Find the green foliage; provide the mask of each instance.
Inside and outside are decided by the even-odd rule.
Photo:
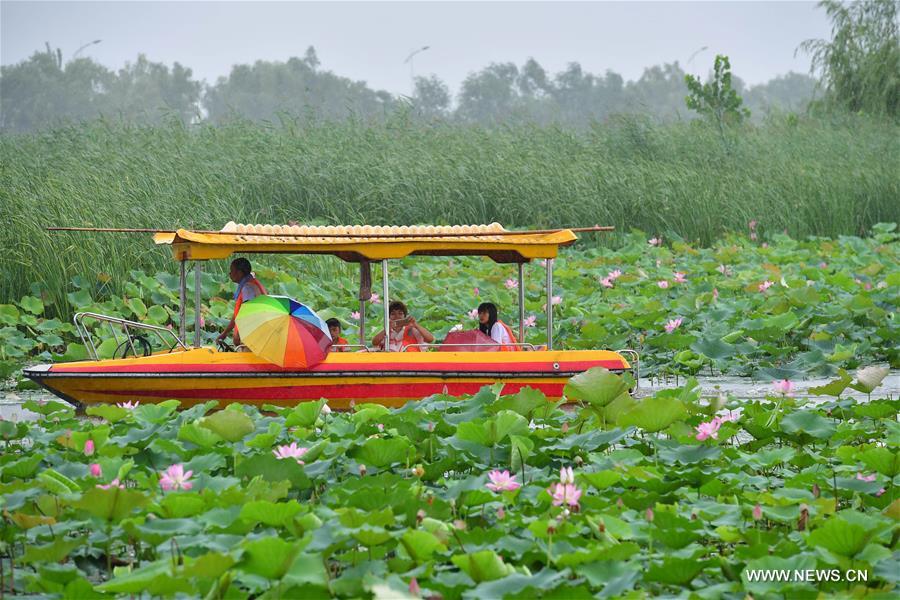
[[[692,428],[708,417],[695,383],[633,401],[619,421],[636,427],[605,431],[592,418],[620,401],[625,378],[597,370],[567,386],[581,398],[564,411],[548,404],[538,409],[534,392],[504,395],[498,386],[459,399],[436,395],[395,410],[359,404],[353,412],[320,415],[321,402],[310,402],[311,410],[267,410],[235,405],[204,417],[205,405],[175,414],[176,403],[95,412],[88,420],[57,404],[29,403],[43,418],[0,430],[3,437],[28,435],[29,443],[7,443],[0,459],[0,510],[4,517],[2,555],[15,547],[15,578],[6,578],[6,593],[85,597],[101,594],[207,597],[362,597],[368,588],[393,599],[406,592],[413,576],[422,590],[452,600],[543,595],[559,598],[636,595],[667,597],[702,590],[718,595],[794,596],[797,589],[833,596],[847,591],[845,582],[798,583],[749,581],[745,569],[831,569],[835,566],[866,570],[870,579],[855,584],[859,594],[890,591],[896,583],[894,550],[897,509],[896,400],[876,400],[884,409],[859,418],[845,400],[781,402],[774,434],[761,441],[746,432],[773,409],[773,402],[730,398],[724,408],[737,418],[723,425],[719,440],[695,441]],[[572,467],[580,496],[574,506],[557,506],[548,494],[559,481],[561,467]],[[163,490],[158,481],[171,463],[190,471],[190,489]],[[489,471],[511,469],[519,489],[497,493],[486,487]],[[303,461],[275,458],[274,449],[295,442],[310,449]],[[81,453],[84,440],[96,439],[98,450],[91,458]],[[90,474],[92,461],[102,466],[99,479]],[[267,435],[268,446],[246,442]],[[122,487],[99,488],[117,478]],[[488,444],[493,452],[469,451]],[[298,418],[308,426],[287,425]],[[752,517],[759,504],[763,518]]]
[[[818,5],[826,10],[832,24],[832,40],[807,40],[800,47],[812,56],[812,69],[820,74],[826,94],[824,101],[827,106],[853,112],[858,112],[900,118],[900,26],[898,22],[898,3],[894,0],[865,0],[847,3],[836,0],[821,0]]]
[[[743,101],[732,85],[732,77],[729,57],[722,55],[717,55],[715,59],[713,73],[709,81],[704,84],[696,77],[689,74],[685,76],[685,82],[690,93],[686,98],[687,107],[706,117],[716,124],[721,133],[727,125],[740,123],[745,118],[750,117],[750,110],[741,107]]]

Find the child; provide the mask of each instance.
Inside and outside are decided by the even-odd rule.
[[[331,318],[325,321],[326,323],[333,341],[333,345],[347,346],[349,343],[345,338],[341,337],[341,324],[339,320],[335,318]],[[349,349],[345,347],[340,347],[338,348],[333,348],[334,351],[341,352],[349,351]]]
[[[516,351],[520,349],[519,347],[511,344],[515,344],[517,340],[511,328],[500,320],[499,321],[497,307],[492,303],[483,303],[478,306],[479,329],[484,334],[489,336],[496,342],[501,345],[501,351]]]

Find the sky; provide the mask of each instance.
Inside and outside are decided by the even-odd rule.
[[[809,56],[794,51],[805,38],[830,38],[830,27],[823,10],[813,2],[467,2],[161,2],[1,1],[0,6],[0,63],[7,65],[22,61],[49,42],[67,60],[85,43],[101,39],[79,53],[111,68],[119,68],[142,52],[153,62],[176,63],[192,68],[195,78],[212,83],[235,65],[259,60],[284,61],[293,56],[303,56],[307,46],[315,46],[322,68],[396,94],[410,94],[412,76],[436,74],[456,92],[466,76],[493,62],[513,62],[520,65],[532,56],[551,74],[562,70],[574,60],[587,71],[601,73],[611,69],[629,80],[638,79],[645,67],[677,60],[688,72],[706,75],[717,53],[730,56],[733,73],[749,84],[757,84],[791,71],[808,73]],[[412,50],[428,47],[406,62]]]

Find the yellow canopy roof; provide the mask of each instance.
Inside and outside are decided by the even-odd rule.
[[[181,230],[174,233],[159,233],[154,235],[155,243],[171,245],[176,260],[202,260],[226,258],[234,253],[331,254],[352,262],[400,258],[411,255],[435,255],[442,256],[475,255],[487,256],[500,263],[526,262],[532,259],[556,258],[559,247],[571,244],[578,238],[568,229],[532,233],[509,232],[499,224],[450,226],[364,226],[248,225],[229,222],[220,232]]]

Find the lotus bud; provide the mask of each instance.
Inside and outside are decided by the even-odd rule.
[[[93,440],[89,439],[85,442],[84,449],[84,456],[92,456],[95,451],[95,444]]]
[[[97,478],[102,477],[102,471],[100,465],[96,463],[90,464],[90,472],[92,477]]]
[[[556,519],[553,519],[548,522],[547,531],[547,535],[552,535],[556,533],[557,532],[558,522]]]
[[[762,516],[762,510],[761,505],[757,503],[754,507],[752,511],[752,516],[755,521],[757,521],[761,520]]]
[[[654,518],[654,513],[652,509],[653,508],[648,507],[646,510],[645,515],[647,521],[649,522],[653,522]]]
[[[815,482],[812,488],[812,491],[814,498],[819,498],[821,494],[821,492],[820,488]]]
[[[425,510],[421,509],[417,511],[416,518],[417,524],[419,524],[423,521],[426,516]]]
[[[800,516],[798,520],[797,529],[799,531],[804,531],[807,525],[809,517],[808,506],[804,503],[800,505]]]
[[[605,522],[601,519],[598,524],[598,529],[599,533],[605,533],[606,529]]]
[[[694,512],[692,512],[691,515],[690,519],[695,522],[698,518],[697,514]]]
[[[416,578],[414,577],[410,580],[409,587],[409,593],[414,597],[420,597],[421,590],[418,583]]]
[[[621,510],[624,508],[624,504],[622,499],[620,496],[617,500],[616,505],[619,510]]]
[[[367,472],[366,466],[364,464],[360,464],[359,467],[359,475],[361,476],[365,476]]]
[[[574,458],[574,462],[577,466],[581,466],[583,463],[584,462],[582,457],[581,456],[577,456]]]
[[[560,429],[562,434],[566,434],[567,433],[569,429],[569,425],[568,422],[564,422]]]

